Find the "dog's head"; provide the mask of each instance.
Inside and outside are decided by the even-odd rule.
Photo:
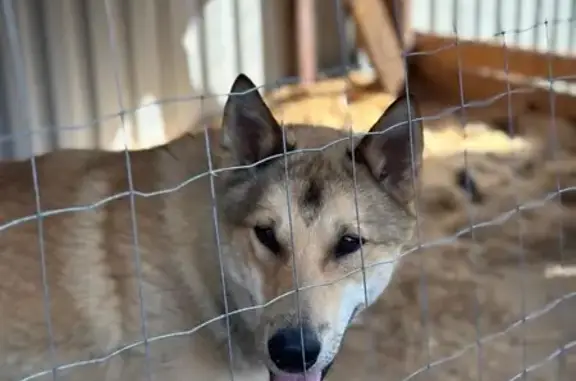
[[[398,99],[389,107],[363,138],[350,138],[347,132],[323,127],[302,126],[280,127],[247,76],[239,75],[230,91],[241,94],[230,96],[225,107],[223,123],[223,142],[230,154],[227,165],[245,166],[222,174],[224,194],[220,201],[223,224],[230,250],[225,257],[226,272],[232,283],[227,288],[234,297],[256,304],[265,304],[253,322],[258,348],[275,381],[302,380],[320,380],[335,357],[346,329],[355,314],[374,302],[390,282],[398,254],[411,238],[416,223],[411,208],[422,156],[423,136],[413,100],[405,96]],[[331,142],[329,147],[318,149]]]

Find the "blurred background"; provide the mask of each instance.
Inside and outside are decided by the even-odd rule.
[[[564,54],[575,51],[574,24],[568,21],[575,11],[572,0],[410,0],[352,1],[336,0],[58,0],[3,0],[0,16],[0,134],[3,138],[0,151],[3,158],[21,157],[62,147],[124,149],[120,128],[125,123],[129,147],[144,147],[164,142],[219,111],[236,73],[245,72],[266,92],[287,83],[312,82],[331,77],[341,77],[352,69],[359,70],[369,80],[386,66],[399,72],[398,44],[390,40],[390,29],[383,24],[373,3],[383,3],[397,27],[403,28],[403,52],[413,52],[419,35],[457,36],[462,39],[501,43],[504,36],[507,44],[537,51]],[[438,49],[440,41],[423,41],[421,50]],[[369,8],[368,19],[360,14]]]

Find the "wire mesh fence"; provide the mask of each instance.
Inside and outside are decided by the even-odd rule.
[[[535,251],[545,252],[540,256],[548,256],[565,267],[570,261],[570,236],[573,215],[566,200],[575,189],[576,185],[570,185],[570,169],[548,172],[547,176],[557,178],[548,181],[547,191],[539,193],[541,189],[531,190],[526,198],[520,194],[521,186],[535,186],[526,180],[527,175],[515,173],[517,168],[510,164],[511,178],[506,201],[488,201],[489,206],[460,203],[462,211],[460,219],[454,222],[452,235],[444,236],[425,232],[437,221],[427,221],[416,200],[417,243],[394,258],[374,262],[366,266],[360,249],[361,265],[337,279],[304,286],[249,307],[231,310],[226,297],[222,297],[224,313],[200,324],[179,331],[153,335],[149,333],[147,304],[155,301],[147,300],[147,291],[140,282],[137,287],[139,332],[142,339],[126,342],[109,352],[95,356],[88,354],[78,361],[63,363],[58,360],[61,356],[53,340],[52,319],[56,313],[50,289],[47,268],[53,254],[46,251],[45,238],[53,217],[98,210],[118,202],[128,203],[130,213],[130,248],[125,248],[133,258],[134,274],[139,279],[149,264],[143,263],[142,252],[154,251],[154,246],[147,247],[150,238],[143,235],[139,228],[138,200],[152,200],[181,192],[192,184],[204,181],[211,205],[213,230],[218,250],[213,253],[202,253],[217,256],[222,283],[217,287],[227,290],[223,256],[231,254],[220,249],[222,241],[226,239],[219,224],[218,193],[215,182],[226,173],[251,168],[274,159],[274,155],[246,165],[218,167],[212,161],[211,136],[207,127],[198,132],[205,141],[206,152],[199,153],[207,158],[208,171],[201,174],[187,175],[185,179],[164,189],[144,190],[136,187],[132,173],[132,152],[127,149],[123,152],[127,183],[124,191],[107,195],[93,202],[58,208],[46,208],[43,199],[43,185],[48,181],[45,176],[38,176],[38,158],[32,157],[30,163],[32,181],[34,205],[23,209],[35,208],[32,214],[12,219],[3,218],[0,228],[0,239],[11,230],[28,223],[36,224],[36,235],[39,239],[36,249],[41,267],[43,311],[50,342],[46,349],[52,362],[51,367],[33,370],[18,378],[23,381],[49,378],[66,380],[64,372],[92,365],[105,365],[133,349],[138,349],[147,360],[144,364],[151,364],[155,353],[152,347],[155,343],[166,342],[181,337],[190,337],[214,322],[224,321],[228,361],[232,363],[234,355],[230,319],[234,316],[251,311],[264,309],[285,298],[313,288],[330,286],[368,270],[410,258],[415,258],[410,276],[418,284],[411,290],[419,294],[410,301],[418,301],[418,331],[421,336],[417,344],[395,341],[391,351],[403,351],[411,360],[393,367],[402,369],[391,374],[386,373],[385,358],[374,356],[373,377],[380,378],[382,373],[403,380],[415,380],[433,377],[435,369],[447,369],[436,377],[452,377],[456,379],[525,380],[556,360],[555,378],[559,380],[570,379],[576,370],[569,365],[574,362],[572,350],[576,345],[576,331],[565,330],[554,334],[555,348],[548,348],[539,356],[533,356],[530,349],[532,344],[525,333],[518,334],[517,330],[530,326],[530,322],[536,322],[563,307],[569,308],[568,315],[574,316],[575,311],[569,304],[576,295],[576,283],[569,278],[563,286],[561,295],[556,295],[537,305],[529,300],[531,297],[524,288],[530,287],[531,292],[543,286],[543,281],[534,281],[533,258],[527,255]],[[433,303],[439,299],[430,298],[430,264],[420,263],[423,255],[437,255],[460,249],[464,250],[457,255],[450,254],[448,261],[462,261],[473,263],[469,266],[470,280],[474,289],[469,295],[471,299],[461,305],[462,321],[472,322],[474,338],[464,343],[462,339],[470,336],[458,333],[462,323],[456,319],[444,324],[455,329],[452,333],[457,339],[450,337],[450,331],[442,332],[440,337],[429,327],[432,311],[439,309]],[[567,143],[555,136],[558,130],[554,104],[557,81],[571,82],[574,78],[556,78],[550,64],[546,87],[550,93],[550,114],[544,118],[546,146],[559,156],[532,158],[528,160],[534,171],[543,171],[561,161],[568,161],[561,145]],[[573,52],[573,17],[538,20],[529,27],[517,27],[513,30],[502,30],[500,19],[496,36],[506,46],[511,35],[516,40],[524,33],[545,36],[548,49],[558,44],[551,39],[557,32],[551,31],[552,27],[568,25],[568,52]],[[487,304],[486,298],[498,299],[499,293],[506,294],[504,289],[497,289],[493,294],[478,292],[475,288],[483,288],[482,282],[493,283],[497,287],[510,287],[506,282],[515,283],[522,292],[514,294],[520,314],[506,313],[506,318],[486,327],[484,319],[489,312],[482,310]],[[534,91],[530,88],[509,87],[508,91],[480,101],[466,102],[465,94],[460,94],[461,103],[444,109],[440,112],[411,120],[411,124],[422,120],[426,128],[427,123],[456,114],[465,134],[467,125],[466,110],[485,107],[503,98],[509,100],[517,93]],[[9,49],[7,54],[18,60],[24,60],[14,9],[14,1],[2,0],[2,16],[6,23],[4,37]],[[482,256],[490,257],[489,250],[495,250],[492,238],[503,232],[509,235],[508,248],[513,254],[516,273],[506,272],[492,262],[482,268]],[[338,73],[346,73],[353,68],[345,36],[345,6],[343,1],[335,0],[337,13],[342,65],[334,70]],[[367,135],[353,130],[349,117],[343,129],[348,132],[340,138],[320,147],[296,149],[298,153],[312,154],[322,152],[337,144],[351,142],[351,138],[361,138]],[[508,363],[514,361],[504,355],[505,349],[493,349],[490,344],[513,334],[518,342],[514,348],[520,348],[520,365]],[[123,126],[130,114],[136,111],[124,104],[119,71],[114,76],[119,113],[106,117],[110,119],[120,118]],[[533,237],[539,234],[530,224],[538,224],[548,222],[546,234],[554,228],[557,235],[545,239],[556,242],[545,247],[529,247],[542,243]],[[17,69],[13,80],[17,87],[18,102],[24,103],[29,94],[23,72]],[[347,373],[338,365],[338,361],[345,363],[347,351],[337,361],[327,379],[354,379],[354,373]],[[465,150],[460,158],[444,160],[461,164],[460,169],[474,168],[478,161],[478,155],[469,155]],[[395,314],[394,321],[402,320],[410,306],[391,304],[384,314],[377,316],[381,320],[388,314]],[[107,32],[110,47],[119,57],[121,48],[117,43],[119,31],[114,28],[114,23],[110,22]],[[213,94],[157,101],[158,104],[183,101],[191,98],[204,100],[213,97],[227,97],[235,94]],[[401,289],[404,274],[399,268],[398,281],[387,288],[382,298]],[[560,216],[553,220],[535,218],[543,210],[555,210]],[[524,153],[511,153],[512,158],[501,159],[495,166],[505,166],[516,157],[526,162]],[[508,121],[508,134],[514,135],[515,118],[510,109]],[[412,56],[437,54],[439,51],[417,51],[405,54],[405,60]],[[286,199],[282,204],[283,209],[292,210],[290,191],[286,191]],[[31,137],[34,132],[19,126],[17,134]],[[11,353],[6,345],[0,345],[1,356],[9,358]],[[274,87],[297,82],[296,77],[277,82]],[[147,379],[155,379],[150,365],[143,372]],[[284,136],[284,153],[275,157],[291,156],[296,152],[287,152],[287,142]],[[467,356],[474,356],[474,361],[451,366]],[[435,348],[434,340],[451,343],[442,349]],[[242,379],[230,365],[229,379]],[[406,93],[411,93],[411,79],[409,75],[404,84]],[[458,34],[458,19],[452,21],[453,33]],[[288,214],[292,242],[294,239],[291,213]],[[459,275],[455,274],[452,278],[456,287],[460,286]],[[470,189],[472,180],[467,178],[462,187]],[[109,2],[105,2],[108,17],[112,18]],[[12,141],[15,136],[4,136],[1,140]],[[289,182],[290,176],[286,167],[285,182]],[[536,8],[542,10],[542,2],[538,0]],[[358,206],[351,212],[358,218]],[[494,277],[481,281],[486,273]],[[456,0],[453,4],[455,9],[462,4]],[[74,126],[65,128],[81,129],[87,126]],[[294,273],[294,283],[298,284],[298,274]],[[0,308],[4,311],[11,307],[4,304]],[[576,5],[572,1],[570,10],[574,11]],[[459,292],[448,288],[447,294]],[[419,353],[410,355],[408,348]],[[410,330],[409,324],[405,323],[404,330]],[[8,251],[10,247],[7,242],[3,247]],[[295,307],[299,315],[300,302]],[[430,7],[434,8],[435,1],[430,1]],[[483,213],[482,208],[493,208]],[[257,91],[265,86],[261,86],[251,91]],[[541,379],[551,379],[548,374]],[[432,198],[432,202],[443,201]],[[358,191],[354,189],[355,200]],[[293,269],[299,268],[294,262]],[[557,10],[560,2],[555,2]],[[193,379],[195,374],[187,374]],[[565,323],[555,322],[558,326]],[[292,189],[288,183],[286,189]]]

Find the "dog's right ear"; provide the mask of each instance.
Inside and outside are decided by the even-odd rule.
[[[423,149],[423,128],[417,104],[412,94],[404,94],[391,104],[370,130],[371,134],[364,136],[355,149],[355,157],[368,168],[375,180],[395,195],[399,199],[405,202],[411,202],[414,196],[413,183],[419,175],[422,161]]]
[[[235,80],[231,88],[230,93],[224,108],[222,125],[223,133],[223,146],[231,152],[238,165],[250,165],[276,154],[284,153],[283,131],[260,95],[254,83],[245,74],[240,74]],[[291,149],[287,141],[286,148]]]

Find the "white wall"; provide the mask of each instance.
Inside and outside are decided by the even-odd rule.
[[[101,147],[107,149],[123,149],[125,141],[122,126],[127,127],[129,147],[145,147],[163,142],[221,107],[234,77],[241,71],[251,76],[257,85],[273,82],[286,75],[289,65],[287,47],[283,40],[286,36],[286,1],[250,0],[20,0],[2,2],[0,13],[0,158],[23,157],[60,147],[73,148]],[[17,135],[12,142],[6,140],[7,134]],[[28,134],[33,131],[32,147]]]
[[[535,49],[541,51],[551,50],[561,54],[576,54],[576,2],[571,0],[417,0],[412,0],[412,18],[415,29],[421,31],[434,31],[441,34],[452,34],[455,30],[462,39],[478,39],[486,41],[493,40],[496,36],[500,38],[505,37],[507,44],[529,49]]]
[[[293,0],[14,0],[0,2],[0,158],[27,157],[32,153],[40,153],[60,147],[122,149],[125,142],[122,125],[128,129],[128,147],[144,147],[161,143],[220,109],[234,77],[241,71],[250,75],[258,85],[271,84],[288,75],[295,66],[294,49],[296,42],[291,33]],[[576,54],[576,24],[567,20],[576,17],[576,0],[413,0],[411,19],[416,30],[451,34],[455,29],[462,38],[489,40],[504,29],[508,44],[545,50],[549,47],[560,53]],[[335,0],[317,0],[318,62],[321,70],[342,66],[341,44],[336,17]],[[350,55],[353,49],[349,40],[346,44]]]

